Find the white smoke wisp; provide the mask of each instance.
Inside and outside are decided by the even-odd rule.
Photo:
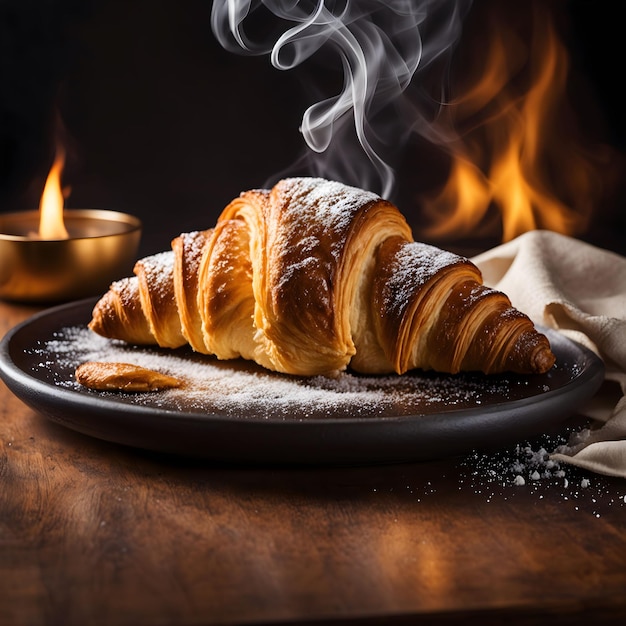
[[[314,153],[306,156],[311,174],[333,178],[376,191],[385,197],[392,197],[395,185],[394,168],[379,154],[384,151],[397,152],[410,134],[416,132],[428,137],[433,107],[442,104],[423,94],[415,76],[453,48],[460,36],[463,19],[473,0],[214,0],[211,18],[212,31],[224,49],[240,54],[268,55],[275,69],[290,71],[313,57],[329,50],[334,53],[323,60],[332,59],[343,75],[343,86],[339,93],[321,99],[307,108],[303,115],[300,130],[308,147]],[[272,22],[271,35],[252,38],[245,28],[259,11]],[[411,107],[404,105],[410,87]],[[362,155],[354,154],[357,147]]]

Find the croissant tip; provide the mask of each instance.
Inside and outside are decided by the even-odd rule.
[[[533,368],[536,373],[546,373],[553,367],[556,361],[556,357],[549,346],[545,346],[536,352],[533,359]]]

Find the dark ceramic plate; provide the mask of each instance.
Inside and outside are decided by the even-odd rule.
[[[485,376],[478,374],[453,376],[419,373],[396,376],[360,376],[347,373],[334,380],[319,378],[308,380],[278,375],[239,360],[222,362],[181,350],[138,349],[98,338],[86,329],[95,300],[89,299],[49,309],[16,326],[0,341],[0,375],[12,392],[28,405],[57,423],[96,438],[143,449],[223,461],[275,463],[374,463],[416,461],[455,456],[479,449],[508,445],[547,431],[575,413],[598,389],[604,377],[603,363],[594,353],[553,331],[545,329],[558,362],[548,374],[537,376]],[[185,390],[147,394],[128,394],[92,391],[74,382],[75,366],[86,360],[126,360],[164,370],[187,380]]]

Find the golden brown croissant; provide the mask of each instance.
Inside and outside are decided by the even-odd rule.
[[[139,260],[133,276],[114,283],[94,308],[90,329],[102,335],[133,343],[175,348],[188,343],[195,351],[227,359],[243,357],[275,371],[306,376],[332,373],[349,367],[361,373],[405,372],[417,368],[452,373],[462,371],[544,373],[556,361],[546,337],[537,331],[528,317],[512,307],[507,295],[484,286],[479,269],[467,259],[429,245],[415,242],[406,220],[394,205],[370,192],[318,178],[293,178],[280,181],[270,190],[245,191],[224,209],[213,229],[180,235],[172,243],[172,250]]]

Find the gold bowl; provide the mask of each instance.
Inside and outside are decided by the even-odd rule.
[[[65,239],[43,240],[38,237],[39,211],[29,211],[0,214],[0,299],[36,303],[68,301],[102,293],[107,290],[111,282],[131,274],[136,258],[141,235],[142,221],[131,215],[114,211],[95,209],[65,209],[63,215],[65,226],[70,238]]]

